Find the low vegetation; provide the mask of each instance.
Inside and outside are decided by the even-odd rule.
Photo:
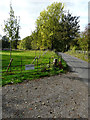
[[[90,62],[90,55],[89,57],[88,53],[86,53],[82,52],[82,53],[71,50],[72,51],[65,52],[65,53],[78,58],[87,62]]]
[[[62,59],[62,65],[61,69],[58,67],[54,67],[53,63],[52,63],[54,58],[58,58],[56,59],[61,60],[61,58],[57,56],[58,55],[54,53],[56,52],[50,51],[35,51],[37,52],[33,51],[12,51],[12,56],[13,60],[11,66],[12,66],[11,69],[11,73],[10,71],[10,67],[8,72],[6,72],[10,61],[10,51],[2,51],[2,73],[3,71],[2,76],[2,85],[17,83],[20,83],[26,80],[30,80],[35,79],[42,77],[54,75],[61,73],[65,73],[67,70],[67,66],[66,62]],[[25,70],[25,65],[31,64],[35,57],[35,54],[38,58],[38,64],[36,59],[33,64],[35,65],[35,69],[33,70]]]

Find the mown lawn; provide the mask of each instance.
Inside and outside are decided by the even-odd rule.
[[[11,73],[10,71],[10,67],[7,73],[6,71],[10,61],[10,51],[4,51],[0,52],[1,55],[2,53],[2,86],[7,84],[11,84],[23,82],[25,80],[29,80],[36,79],[42,77],[54,75],[61,73],[65,73],[67,70],[67,65],[63,59],[62,62],[63,68],[61,69],[53,67],[53,59],[56,58],[59,60],[60,60],[60,59],[55,52],[51,51],[39,51],[39,50],[35,52],[36,51],[31,51],[27,50],[29,51],[12,51],[11,55],[12,55],[13,60],[11,66],[12,66],[11,69]],[[36,69],[32,70],[25,70],[25,65],[31,64],[35,57],[35,54],[39,59],[33,62],[33,63],[35,67],[34,68]]]

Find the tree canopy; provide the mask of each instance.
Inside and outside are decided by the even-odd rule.
[[[55,49],[57,51],[64,51],[68,49],[69,49],[71,42],[72,44],[73,38],[74,40],[77,36],[79,32],[79,17],[75,16],[72,16],[72,14],[68,12],[64,13],[66,12],[62,9],[64,9],[64,5],[62,3],[54,2],[54,3],[47,7],[47,9],[41,12],[39,17],[37,18],[36,23],[36,29],[33,34],[32,32],[33,39],[33,43],[37,44],[37,47],[41,49],[48,49],[48,48],[52,50]]]
[[[56,35],[56,30],[57,30],[59,26],[59,22],[63,16],[63,9],[64,7],[62,3],[56,3],[58,2],[54,3],[47,7],[47,9],[41,12],[40,15],[36,21],[36,23],[38,31],[38,35],[39,37],[38,42],[42,44],[42,45],[41,47],[45,49],[46,47],[46,49],[48,48],[53,49],[54,47],[55,39],[54,39]]]
[[[46,8],[46,9],[41,12],[40,13],[40,14],[36,21],[36,28],[29,37],[31,38],[29,39],[28,37],[28,42],[30,46],[31,49],[48,49],[52,50],[55,49],[57,51],[63,51],[63,52],[68,50],[69,48],[70,50],[70,46],[74,44],[74,43],[78,45],[79,43],[78,44],[75,40],[78,38],[80,30],[79,32],[80,25],[79,27],[79,16],[74,16],[68,11],[64,11],[64,4],[63,4],[59,2],[55,2],[53,3]],[[20,42],[21,46],[26,46],[27,41],[27,39],[26,37],[21,43]],[[27,49],[28,49],[28,47],[24,47]],[[26,42],[24,42],[25,40]],[[22,43],[23,41],[23,45]]]

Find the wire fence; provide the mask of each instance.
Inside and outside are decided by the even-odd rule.
[[[9,64],[5,64],[4,65],[2,60],[2,73],[6,73],[6,75],[9,73],[15,73],[13,74],[22,73],[29,72],[29,73],[37,70],[38,71],[44,71],[44,69],[46,69],[50,71],[52,67],[54,64],[54,59],[57,59],[57,63],[58,62],[62,60],[62,58],[63,57],[59,56],[54,58],[51,57],[43,61],[44,60],[37,57],[35,58],[33,63],[32,64],[33,58],[28,58],[26,61],[26,59],[21,57],[19,60],[13,59],[12,58],[12,62],[11,60]],[[4,62],[5,63],[5,59]]]

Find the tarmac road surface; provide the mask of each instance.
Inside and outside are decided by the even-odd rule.
[[[78,75],[79,79],[80,80],[84,82],[86,84],[88,84],[90,77],[89,73],[90,71],[90,64],[86,62],[75,57],[73,57],[64,53],[59,52],[58,54],[63,56],[62,57],[67,63],[71,69],[72,72]]]

